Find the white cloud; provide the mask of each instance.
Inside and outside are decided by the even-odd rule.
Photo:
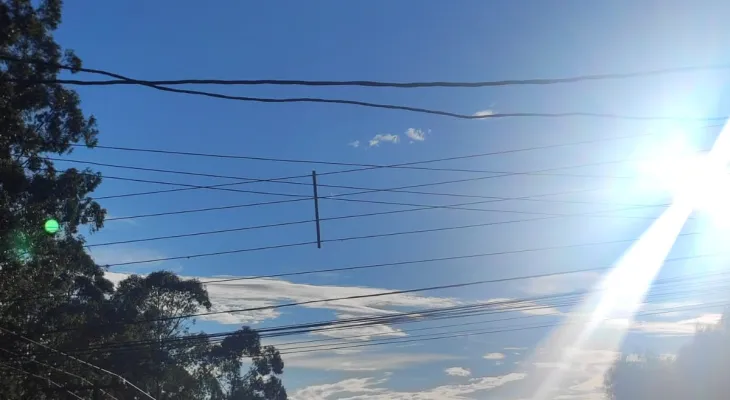
[[[419,129],[411,128],[409,128],[405,133],[405,135],[413,141],[424,141],[425,139],[425,132]]]
[[[333,338],[358,340],[359,341],[367,341],[377,337],[378,338],[391,337],[402,337],[407,335],[404,331],[390,326],[380,324],[382,325],[377,325],[349,328],[343,329],[325,330],[317,333],[317,334]]]
[[[489,353],[483,356],[484,359],[493,360],[500,360],[505,358],[505,355],[502,353],[494,352],[496,353]]]
[[[475,116],[490,116],[495,114],[494,110],[488,109],[484,110],[478,111],[473,114]]]
[[[579,273],[549,276],[524,280],[519,286],[520,290],[531,295],[536,295],[540,296],[545,295],[570,292],[585,289],[589,289],[597,283],[601,276],[599,272],[583,272]]]
[[[383,383],[386,380],[380,380],[374,381],[373,378],[353,378],[330,384],[314,385],[298,390],[291,396],[292,400],[320,400],[327,399],[334,395],[347,394],[352,394],[375,393],[386,390],[382,388],[371,388],[371,386]]]
[[[604,380],[605,374],[615,361],[619,353],[611,350],[586,348],[566,347],[559,348],[543,347],[536,350],[535,358],[527,366],[532,368],[525,371],[529,377],[513,394],[518,398],[530,398],[536,394],[538,390],[546,390],[543,385],[551,379],[556,377],[557,370],[559,378],[549,389],[551,395],[543,398],[556,399],[602,399],[605,394],[604,387]],[[567,353],[572,357],[567,362],[564,358]]]
[[[390,291],[385,289],[362,287],[300,284],[277,279],[251,279],[235,281],[205,283],[216,278],[183,276],[183,278],[196,278],[205,284],[214,307],[210,311],[219,312],[230,310],[272,306],[286,302],[299,302],[316,301],[342,297],[379,294]],[[332,310],[340,318],[394,314],[403,309],[427,309],[456,306],[463,303],[453,299],[402,294],[333,301],[301,305],[300,307]],[[280,313],[278,309],[265,309],[247,312],[224,313],[201,317],[201,318],[226,324],[239,324],[254,323],[279,317]],[[355,336],[365,334],[375,336],[403,336],[400,330],[386,325],[374,325],[365,330],[351,330],[341,336]],[[127,277],[128,274],[108,272],[106,277],[116,283]],[[339,336],[338,331],[323,331],[329,336]]]
[[[360,146],[360,141],[358,140],[356,140],[349,143],[348,142],[348,146],[350,146],[356,148]]]
[[[390,390],[379,386],[386,382],[387,378],[380,379],[372,378],[350,379],[331,384],[310,386],[299,390],[294,393],[291,400],[332,400],[336,399],[345,400],[466,400],[467,396],[476,392],[492,390],[508,383],[524,379],[526,375],[521,373],[512,373],[507,375],[492,377],[483,377],[470,379],[468,384],[454,385],[444,385],[416,392],[405,392]],[[356,394],[350,397],[346,394]]]
[[[529,348],[525,347],[504,347],[503,350],[510,351],[519,351],[526,350]]]
[[[606,321],[606,327],[618,327],[625,328],[630,326],[631,331],[649,334],[683,336],[694,335],[698,325],[716,325],[720,320],[723,314],[715,313],[707,313],[695,318],[681,320],[673,322],[663,321],[634,321],[630,323],[629,319],[621,318],[617,318]]]
[[[444,370],[445,373],[450,376],[467,377],[471,375],[471,371],[468,369],[460,367],[452,367]]]
[[[341,354],[322,349],[324,350],[304,353],[294,353],[286,354],[285,359],[287,368],[296,368],[329,371],[376,371],[402,369],[414,365],[431,363],[441,361],[449,361],[461,359],[460,357],[444,354],[416,353],[379,352],[375,353]],[[265,341],[266,345],[270,343]]]
[[[397,135],[393,134],[377,134],[370,140],[369,141],[369,145],[370,147],[377,146],[382,142],[389,142],[395,144],[399,143],[401,138]]]

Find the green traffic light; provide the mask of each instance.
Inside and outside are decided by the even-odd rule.
[[[54,219],[50,219],[45,222],[45,223],[44,227],[45,231],[51,234],[55,234],[59,229],[59,222]]]

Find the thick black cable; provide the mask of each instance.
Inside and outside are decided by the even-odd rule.
[[[130,84],[140,85],[162,91],[229,100],[264,103],[314,103],[329,104],[352,105],[371,108],[404,111],[472,120],[478,119],[513,118],[519,117],[524,118],[531,118],[535,117],[548,118],[585,117],[642,121],[724,121],[727,117],[709,117],[702,118],[694,117],[654,116],[624,115],[611,113],[577,112],[545,113],[530,112],[510,113],[476,114],[461,114],[452,112],[400,105],[376,103],[343,99],[330,99],[310,97],[292,98],[267,98],[243,96],[238,96],[195,90],[173,88],[127,77],[116,73],[94,69],[79,68],[38,60],[19,59],[15,57],[0,54],[0,59],[8,61],[48,65],[58,68],[73,71],[81,71],[89,73],[100,74],[126,81]],[[23,80],[22,82],[30,84],[44,84],[43,80]],[[66,80],[67,84],[72,84],[73,80]]]
[[[114,80],[98,81],[68,80],[39,80],[34,82],[45,84],[52,84],[56,83],[89,86],[100,86],[138,84],[142,82],[147,84],[171,86],[192,84],[199,85],[251,86],[266,85],[291,86],[315,86],[319,87],[344,86],[376,87],[381,88],[470,88],[533,85],[550,85],[591,81],[627,79],[704,71],[713,71],[730,69],[730,64],[716,64],[665,68],[624,73],[612,73],[581,75],[569,77],[556,78],[518,79],[462,82],[445,81],[390,82],[367,80],[305,80],[283,79],[209,79],[143,80],[135,81],[117,74],[102,70],[53,64],[44,61],[26,60],[10,56],[2,56],[0,59],[8,61],[31,63],[50,65],[75,72],[82,72],[115,78]]]

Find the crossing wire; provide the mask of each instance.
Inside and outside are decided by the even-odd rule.
[[[488,314],[519,312],[528,312],[534,310],[573,306],[579,304],[584,295],[595,293],[594,291],[578,291],[554,295],[540,296],[529,298],[491,302],[429,310],[423,310],[378,317],[360,317],[315,323],[258,329],[262,338],[286,336],[342,329],[355,329],[365,326],[388,324],[395,325],[412,322],[424,322],[443,319],[471,317]],[[149,345],[160,345],[159,341],[138,341],[116,342],[66,351],[76,354],[92,353],[102,351],[112,354],[129,351]],[[701,293],[695,289],[654,293],[648,296],[644,304],[651,304],[647,299],[658,300],[670,295],[673,301],[679,300],[678,293],[693,296],[700,294],[724,294],[727,287],[726,281],[712,292],[711,287],[705,287]],[[164,344],[214,340],[218,342],[229,336],[242,334],[241,330],[223,333],[194,335],[165,339]],[[694,274],[683,277],[665,279],[654,282],[653,287],[674,283],[682,285],[682,289],[687,289],[687,284],[693,276],[708,275],[727,275],[727,271],[714,274]],[[464,325],[548,316],[543,314],[458,324]],[[566,296],[566,301],[541,305],[533,305],[529,303],[541,300],[558,299]],[[458,325],[448,325],[409,330],[409,331],[439,329]],[[284,343],[278,346],[285,346],[298,343],[325,341],[329,339]],[[450,312],[461,309],[467,312]],[[449,312],[442,315],[442,311]]]
[[[65,387],[55,381],[50,379],[50,378],[31,373],[20,368],[14,367],[6,363],[0,363],[0,368],[4,368],[21,373],[21,374],[33,377],[50,383],[59,388],[63,389]],[[77,399],[82,400],[88,400],[74,393],[69,390],[65,390],[65,392]]]
[[[65,370],[39,361],[31,358],[27,358],[26,360],[37,364],[61,373],[74,377],[92,386],[96,386],[94,383],[87,379],[82,376],[75,374]],[[13,356],[17,358],[22,356],[9,350],[0,347],[0,351],[4,352]],[[117,398],[102,389],[98,389],[101,393],[114,400],[118,400]]]
[[[593,268],[548,273],[533,275],[464,282],[452,284],[382,292],[370,294],[311,300],[248,308],[219,311],[212,311],[160,318],[130,321],[103,325],[125,325],[174,320],[215,315],[228,314],[268,310],[315,304],[320,304],[335,301],[382,297],[387,296],[466,287],[528,279],[598,271],[605,270],[611,267],[597,267]],[[577,248],[595,245],[629,243],[638,239],[629,239],[573,244],[567,245],[494,252],[481,255],[485,257],[490,256],[562,249]],[[700,232],[679,233],[678,237],[687,237],[702,233]]]
[[[152,400],[156,400],[155,398],[120,375],[73,356],[36,341],[35,341],[4,327],[0,327],[0,331],[4,332],[30,343],[41,347],[54,353],[64,356],[64,357],[75,361],[104,373],[115,377],[125,384],[130,386],[142,394],[147,398]]]
[[[351,169],[317,173],[321,176],[350,173],[386,168],[407,168],[417,165],[431,163],[461,160],[529,151],[565,147],[630,138],[660,135],[656,133],[645,133],[643,134],[618,136],[573,142],[504,150],[441,158],[385,165],[378,165],[362,164],[362,167]],[[132,151],[147,151],[151,152],[214,157],[223,158],[232,158],[255,159],[286,162],[297,162],[311,163],[315,161],[303,160],[289,160],[214,154],[178,152],[163,150],[141,149],[106,146],[97,146],[95,147]],[[210,186],[218,187],[261,182],[283,182],[296,179],[310,178],[310,174],[266,179],[248,178],[241,178],[242,182]],[[183,188],[166,190],[99,197],[96,199],[105,199],[127,197],[152,194],[193,190],[195,188]],[[573,167],[543,170],[530,172],[514,173],[520,175],[527,175],[544,173],[556,170],[569,169]],[[626,162],[627,160],[588,164],[582,166],[599,165]],[[703,128],[721,127],[721,124],[703,126]],[[350,165],[347,163],[334,163],[340,165]],[[316,162],[320,163],[332,163],[334,162]],[[509,173],[502,176],[511,176]]]
[[[650,205],[631,205],[623,208],[579,213],[555,213],[494,209],[473,208],[468,206],[495,202],[495,200],[486,200],[445,205],[429,205],[399,202],[394,202],[348,199],[332,199],[343,201],[404,206],[413,207],[405,210],[394,210],[378,212],[364,213],[321,218],[318,221],[332,221],[361,218],[376,216],[391,215],[437,209],[456,210],[495,213],[537,215],[556,217],[582,217],[635,219],[654,220],[654,217],[626,215],[613,215],[618,212],[649,208],[666,207],[666,204]],[[86,244],[85,247],[89,248],[134,243],[185,238],[271,228],[298,225],[315,222],[314,219],[303,220],[257,225],[179,234],[96,243]],[[531,219],[511,220],[503,224],[530,221]]]

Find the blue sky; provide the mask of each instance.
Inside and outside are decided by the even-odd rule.
[[[457,81],[515,79],[648,70],[677,66],[729,63],[727,22],[730,6],[718,0],[693,3],[674,1],[553,2],[501,1],[424,2],[410,1],[219,2],[204,8],[193,2],[67,3],[57,39],[64,46],[75,50],[87,67],[105,69],[142,79],[207,78],[245,78],[408,81],[450,80]],[[164,93],[140,87],[79,88],[85,111],[98,117],[103,145],[373,164],[391,164],[652,132],[684,133],[695,146],[706,149],[720,129],[696,123],[624,121],[592,118],[463,120],[403,112],[317,104],[253,104]],[[535,330],[392,346],[364,347],[358,352],[324,352],[288,357],[284,379],[290,394],[301,400],[350,398],[480,398],[520,399],[549,365],[529,363],[548,330]],[[308,246],[116,268],[115,273],[144,273],[161,267],[195,277],[243,276],[636,238],[662,209],[646,209],[620,215],[646,218],[565,218],[450,231]],[[639,79],[603,81],[576,84],[475,89],[395,89],[271,87],[225,87],[205,89],[246,96],[344,98],[416,106],[460,112],[553,112],[578,111],[641,115],[709,117],[728,113],[726,70]],[[608,266],[626,250],[628,243],[515,254],[468,260],[295,277],[272,281],[209,286],[219,310],[568,270]],[[366,301],[294,308],[201,321],[199,327],[208,331],[229,330],[248,322],[260,327],[496,299],[518,298],[586,289],[598,279],[597,273],[438,291]],[[562,171],[591,177],[523,175],[423,188],[434,192],[513,197],[591,189],[597,191],[549,197],[556,200],[661,204],[669,199],[646,180],[594,177],[635,175],[635,163],[615,163]],[[101,232],[87,237],[90,244],[307,219],[314,215],[311,202],[111,222]],[[641,137],[432,164],[439,167],[522,172],[646,156],[667,141],[665,136]],[[305,225],[93,248],[98,262],[113,263],[314,240],[314,226]],[[256,178],[325,173],[347,167],[169,156],[98,149],[73,153],[72,159]],[[322,223],[323,239],[532,218],[536,215],[443,209]],[[199,190],[102,201],[112,217],[274,200],[280,197],[218,191]],[[626,348],[671,353],[685,340],[697,317],[709,322],[718,311],[710,308],[647,319],[627,336]],[[473,177],[473,173],[384,169],[320,177],[321,184],[383,188]],[[569,370],[574,376],[554,394],[583,399],[598,395],[595,382],[613,353],[598,342]],[[540,213],[578,213],[619,208],[614,204],[572,204],[506,200],[482,208]],[[720,250],[722,235],[700,216],[685,228],[714,233],[680,238],[670,258]],[[98,168],[106,175],[207,185],[231,180]],[[399,207],[321,200],[321,217],[384,211]],[[378,192],[358,199],[452,205],[469,199]],[[721,258],[667,263],[660,278],[720,267]],[[106,179],[97,194],[103,196],[170,188]],[[251,184],[240,188],[309,195],[312,187],[275,184]],[[708,301],[706,293],[661,301],[672,306]],[[410,327],[382,327],[375,333],[406,337]],[[398,135],[399,142],[383,141],[371,146],[377,135]],[[408,130],[425,132],[424,141],[410,139]],[[535,321],[555,324],[559,317],[542,316]],[[344,192],[320,187],[320,196]],[[506,321],[489,326],[516,326]]]

